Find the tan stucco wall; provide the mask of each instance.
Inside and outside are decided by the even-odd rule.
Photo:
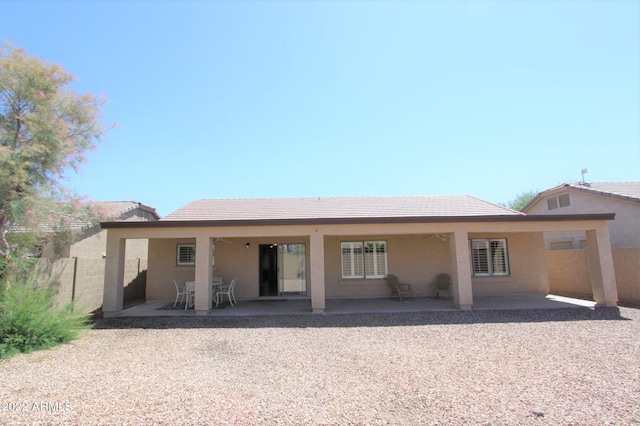
[[[70,248],[68,257],[99,259],[104,257],[106,250],[106,229],[83,239],[73,244]],[[144,239],[129,239],[126,243],[126,259],[132,259],[137,258],[146,259],[148,250],[148,240]]]
[[[609,230],[612,248],[633,247],[640,247],[640,202],[627,201],[611,197],[593,194],[580,191],[563,189],[552,193],[541,199],[529,208],[526,213],[530,215],[582,214],[591,213],[615,213],[615,220],[609,222]],[[548,233],[545,237],[548,249],[553,241],[572,241],[574,249],[580,248],[580,241],[586,240],[584,232],[572,232],[568,233]],[[548,210],[547,198],[564,193],[569,193],[571,206]]]

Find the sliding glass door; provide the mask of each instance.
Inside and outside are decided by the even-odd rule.
[[[280,295],[306,295],[306,252],[304,244],[278,244],[278,290]]]
[[[293,295],[306,295],[306,248],[304,244],[275,244],[260,245],[260,297],[290,296]]]

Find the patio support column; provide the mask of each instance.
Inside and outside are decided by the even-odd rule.
[[[103,306],[102,308],[104,317],[113,317],[117,312],[122,310],[123,306],[124,280],[124,274],[126,239],[120,237],[112,230],[107,231],[106,253],[103,298]]]
[[[211,308],[212,298],[212,287],[211,283],[212,277],[212,269],[213,251],[211,238],[207,236],[197,236],[196,241],[195,290],[195,307],[196,315],[204,315],[208,314]]]
[[[462,310],[468,310],[472,309],[473,303],[473,295],[471,279],[470,258],[468,236],[467,231],[455,231],[450,239],[450,249],[452,265],[452,275],[453,297],[455,305]]]
[[[607,222],[594,230],[586,231],[588,261],[593,295],[597,305],[601,305],[613,307],[617,306],[618,296],[609,232]]]
[[[310,277],[311,307],[313,313],[324,313],[325,309],[325,280],[324,249],[324,234],[316,229],[310,236]]]

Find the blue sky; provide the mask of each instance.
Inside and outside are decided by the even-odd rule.
[[[105,123],[117,123],[77,176],[70,172],[67,184],[92,200],[136,200],[155,207],[163,216],[197,198],[469,194],[493,202],[508,202],[524,191],[547,189],[562,182],[581,180],[580,170],[588,167],[587,181],[640,181],[640,1],[505,1],[198,1],[4,1],[0,3],[0,39],[26,49],[30,54],[59,64],[76,76],[75,91],[105,94],[108,102],[103,111]]]

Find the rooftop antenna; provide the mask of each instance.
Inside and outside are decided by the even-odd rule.
[[[588,174],[588,170],[589,169],[585,168],[581,170],[582,180],[582,184],[585,185],[586,185],[585,179],[584,176],[587,172]]]

